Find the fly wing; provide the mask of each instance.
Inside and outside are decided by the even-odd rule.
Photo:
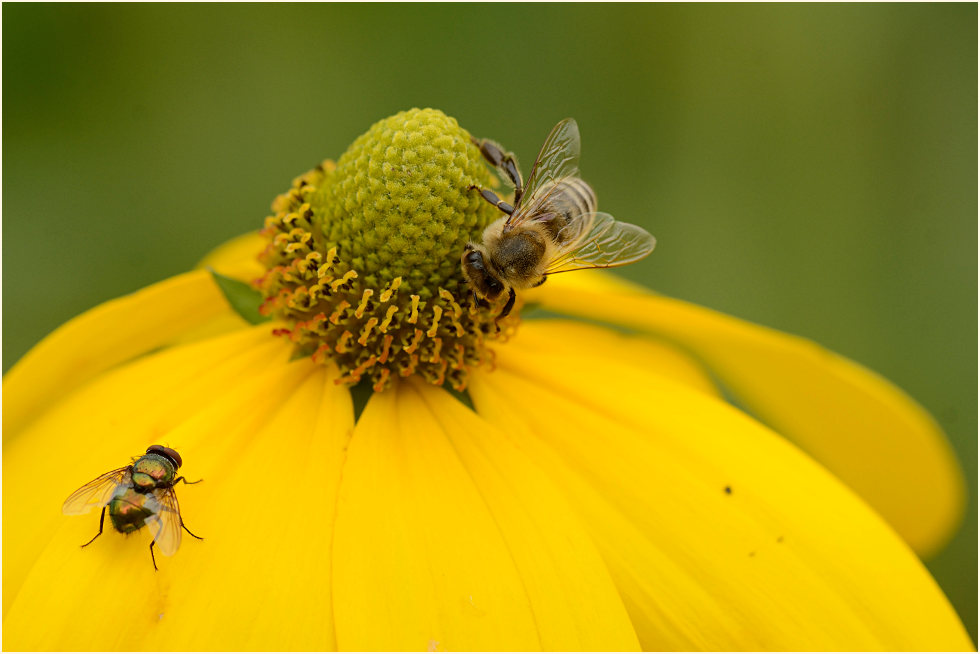
[[[617,221],[607,213],[598,212],[583,215],[568,225],[565,229],[574,229],[576,233],[563,240],[566,244],[548,264],[544,274],[551,274],[583,269],[616,267],[635,262],[649,255],[654,248],[656,241],[654,237],[641,227],[627,223]]]
[[[126,466],[106,473],[86,484],[70,495],[65,501],[62,508],[63,513],[67,515],[79,515],[87,513],[94,508],[101,508],[109,503],[115,490],[121,485],[129,485],[131,476],[130,467]]]
[[[554,127],[539,152],[525,186],[523,195],[518,206],[506,223],[513,228],[537,214],[532,210],[528,210],[541,203],[543,197],[552,191],[558,182],[566,178],[578,176],[578,164],[580,153],[580,138],[576,120],[567,118]]]
[[[164,555],[171,556],[178,550],[181,542],[181,521],[179,505],[174,488],[157,488],[151,493],[156,502],[147,502],[154,512],[145,522],[150,528],[156,544]]]

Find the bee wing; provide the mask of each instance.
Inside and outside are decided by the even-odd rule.
[[[181,542],[181,519],[179,505],[174,488],[157,488],[152,492],[156,502],[153,513],[145,522],[150,528],[157,546],[164,555],[171,556],[178,550]]]
[[[507,224],[513,226],[519,225],[536,213],[532,211],[521,211],[520,207],[530,207],[541,201],[541,196],[554,188],[554,183],[570,177],[578,177],[578,164],[580,153],[580,137],[576,121],[568,117],[554,127],[543,145],[539,153],[526,182],[523,195],[516,210],[508,219]]]
[[[603,268],[621,266],[640,260],[650,254],[654,248],[656,241],[654,237],[645,230],[635,225],[617,221],[607,213],[598,212],[582,215],[562,229],[576,231],[563,240],[566,244],[548,264],[544,274],[550,274],[590,268]]]
[[[65,515],[79,515],[87,513],[94,508],[101,508],[109,503],[115,490],[121,485],[125,485],[129,483],[131,473],[130,467],[126,466],[106,473],[86,484],[70,495],[63,504],[62,510]]]

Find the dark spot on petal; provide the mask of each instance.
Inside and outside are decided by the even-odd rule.
[[[756,554],[755,550],[748,553],[749,558],[750,557],[754,557]]]
[[[777,543],[781,543],[784,541],[784,537],[783,536],[779,536],[776,540]]]
[[[723,491],[727,494],[731,494],[732,493],[732,489],[730,486],[726,486]]]

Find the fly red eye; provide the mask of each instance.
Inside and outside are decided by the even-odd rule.
[[[182,465],[182,460],[179,454],[174,449],[159,445],[151,445],[146,451],[147,453],[154,452],[162,455],[168,458],[175,464],[176,468],[180,468]]]

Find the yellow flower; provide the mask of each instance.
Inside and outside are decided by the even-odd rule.
[[[560,318],[508,322],[495,342],[490,319],[456,313],[458,258],[412,278],[399,259],[371,260],[382,245],[365,243],[363,234],[298,229],[309,197],[315,217],[370,202],[395,232],[427,197],[429,184],[370,195],[399,171],[378,166],[362,140],[345,188],[335,177],[352,158],[319,170],[330,182],[300,178],[262,232],[237,239],[212,254],[204,264],[240,281],[259,278],[273,321],[251,326],[230,308],[208,269],[194,270],[98,307],[60,327],[23,358],[4,379],[4,644],[6,649],[385,650],[667,650],[973,650],[961,622],[916,556],[941,548],[959,519],[964,495],[959,469],[940,430],[926,413],[890,383],[814,344],[636,288],[607,275],[585,272],[557,276],[522,298],[556,313],[599,321],[607,326]],[[109,529],[88,548],[97,520],[58,515],[58,506],[74,489],[157,442],[177,449],[184,459],[180,473],[204,483],[176,488],[184,521],[203,541],[189,539],[155,572],[148,557],[149,529],[126,539]],[[460,129],[437,112],[406,112],[378,124],[409,135],[402,150],[440,166],[406,166],[409,176],[425,169],[446,181],[445,148],[411,135],[436,123],[444,136]],[[291,315],[307,305],[312,286],[297,283],[318,252],[322,285],[354,300],[333,322]],[[454,195],[461,205],[441,215],[435,202],[419,239],[450,233],[445,221],[465,216],[446,247],[477,235],[487,219],[481,204]],[[430,317],[406,375],[378,363],[390,333],[411,348],[415,310]],[[432,351],[443,329],[458,333],[456,378]],[[355,421],[365,386],[337,384],[361,376],[378,386]],[[412,198],[393,226],[382,199]],[[312,347],[317,329],[329,335],[330,351]],[[343,270],[325,268],[331,242]],[[368,322],[396,307],[385,330]],[[748,412],[727,402],[718,381]],[[467,330],[486,328],[483,342]]]

